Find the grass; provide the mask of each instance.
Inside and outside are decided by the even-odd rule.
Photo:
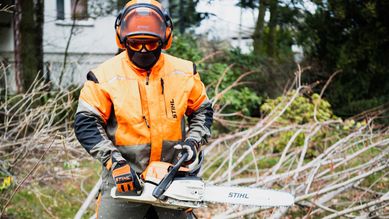
[[[40,218],[73,218],[87,196],[81,189],[81,183],[86,192],[90,191],[98,180],[100,165],[94,161],[83,161],[80,165],[79,169],[87,171],[88,174],[81,176],[86,178],[77,177],[70,179],[57,179],[53,182],[46,183],[42,182],[35,182],[27,185],[17,192],[7,209],[6,214],[8,218],[23,218],[27,219]],[[94,204],[88,210],[84,216],[84,218],[90,218],[94,213]]]

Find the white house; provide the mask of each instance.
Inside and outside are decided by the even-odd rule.
[[[115,1],[80,0],[76,9],[76,16],[72,16],[72,11],[75,0],[44,0],[44,7],[43,47],[44,55],[45,73],[50,73],[50,80],[54,83],[58,85],[58,79],[63,67],[65,50],[71,34],[71,30],[73,23],[73,17],[78,17],[75,22],[75,27],[67,50],[68,56],[62,85],[77,84],[83,83],[86,79],[85,77],[88,71],[116,54],[117,50],[115,39],[114,23],[117,10],[107,13],[103,16],[96,16],[96,3],[99,2],[101,11],[106,10],[105,6],[113,3],[115,6]],[[8,70],[7,85],[11,90],[15,90],[15,81],[13,73],[14,49],[14,42],[12,22],[12,17],[9,13],[6,17],[4,12],[0,12],[0,61],[5,61],[11,65]],[[168,9],[168,0],[159,1]]]
[[[84,20],[76,20],[74,33],[70,41],[68,51],[69,57],[63,81],[67,83],[79,83],[84,81],[86,73],[92,68],[113,56],[117,51],[115,40],[114,22],[116,18],[112,15],[100,17],[93,19],[88,17]],[[70,35],[71,29],[73,22],[71,14],[71,0],[59,0],[55,1],[49,0],[45,0],[45,16],[43,44],[44,44],[44,63],[51,65],[51,80],[55,82],[63,66],[64,54]],[[59,17],[62,7],[64,9],[63,18]]]
[[[76,84],[82,83],[85,79],[86,73],[92,68],[113,56],[118,51],[115,42],[115,32],[113,26],[115,18],[112,14],[101,17],[91,18],[87,12],[89,8],[81,3],[76,12],[83,15],[82,19],[75,21],[75,25],[72,37],[69,44],[67,63],[63,80],[63,85]],[[44,55],[45,73],[49,72],[51,81],[58,85],[59,75],[63,67],[64,55],[71,32],[73,22],[72,15],[72,0],[45,0],[44,5],[43,49]],[[12,21],[6,25],[0,25],[0,55],[1,59],[7,59],[11,66],[14,59],[14,43]],[[9,74],[7,84],[14,88],[14,78]],[[87,4],[88,1],[79,1]]]
[[[68,50],[68,56],[62,85],[76,84],[80,84],[85,80],[85,76],[88,71],[102,62],[113,56],[117,51],[115,40],[114,22],[117,11],[114,11],[103,16],[97,16],[92,12],[96,2],[100,2],[104,10],[104,4],[108,4],[113,1],[80,0],[76,11],[77,15],[81,15],[80,19],[75,22],[74,33],[71,38]],[[201,26],[197,28],[196,33],[201,34],[206,33],[212,37],[221,40],[228,40],[232,46],[241,48],[243,52],[247,52],[251,50],[252,40],[249,36],[251,35],[255,24],[256,12],[248,10],[241,11],[241,9],[235,6],[234,1],[216,0],[211,6],[206,0],[202,0],[196,10],[211,12],[217,16],[203,22]],[[70,35],[73,22],[72,15],[72,3],[76,0],[45,0],[43,45],[44,53],[45,73],[49,72],[51,81],[58,85],[59,75],[63,68],[64,54]],[[15,90],[14,76],[12,74],[12,64],[14,59],[14,45],[12,21],[12,15],[5,18],[4,13],[0,12],[0,61],[6,61],[11,64],[11,69],[8,70],[7,85]],[[167,9],[168,7],[168,0],[159,0]]]

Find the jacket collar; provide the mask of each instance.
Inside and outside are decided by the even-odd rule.
[[[165,60],[165,56],[162,52],[158,60],[154,66],[149,70],[150,72],[150,78],[156,77],[160,74],[161,74],[160,70],[161,70],[164,64]],[[125,53],[125,58],[126,62],[135,73],[141,76],[146,76],[148,72],[148,70],[145,70],[138,67],[132,62],[131,61],[126,50],[124,50],[123,53]]]

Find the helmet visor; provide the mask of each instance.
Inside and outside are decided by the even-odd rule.
[[[130,36],[152,36],[157,37],[163,41],[165,40],[166,26],[163,18],[153,9],[145,7],[139,7],[129,11],[129,12],[124,14],[124,17],[121,23],[120,29],[120,33],[119,35],[122,41],[125,41],[126,38]]]

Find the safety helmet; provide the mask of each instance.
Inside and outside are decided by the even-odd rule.
[[[162,45],[162,49],[166,50],[170,48],[172,43],[173,25],[171,18],[166,10],[162,6],[160,3],[154,0],[132,0],[126,4],[117,17],[115,22],[116,40],[117,45],[121,50],[126,48],[125,44],[128,37],[157,38],[161,39]]]

